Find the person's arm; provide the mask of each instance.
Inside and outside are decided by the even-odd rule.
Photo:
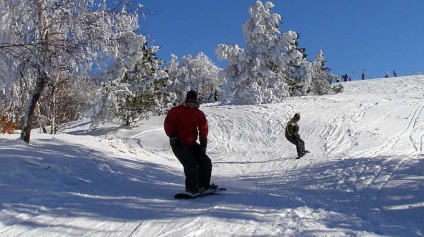
[[[199,114],[200,118],[199,123],[198,122],[199,138],[200,144],[202,148],[202,153],[206,153],[207,142],[208,130],[208,124],[206,118],[206,117],[202,111],[201,110]]]
[[[299,128],[297,124],[293,124],[292,128],[292,132],[293,136],[298,137],[300,136],[298,132],[299,132]]]
[[[164,129],[167,136],[170,137],[175,133],[174,128],[175,128],[174,121],[173,110],[170,110],[167,115],[164,121]]]
[[[175,125],[175,111],[171,109],[168,113],[165,119],[164,124],[164,129],[167,136],[169,137],[171,146],[178,146],[181,144],[181,140],[176,136]]]

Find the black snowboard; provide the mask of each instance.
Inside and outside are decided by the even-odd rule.
[[[299,159],[307,154],[311,153],[310,152],[310,151],[305,150],[305,153],[302,155],[297,157],[296,159]]]
[[[226,191],[226,188],[218,188],[215,190],[207,190],[201,193],[196,194],[182,193],[175,194],[174,197],[176,199],[191,199],[203,197],[219,193],[219,192]]]

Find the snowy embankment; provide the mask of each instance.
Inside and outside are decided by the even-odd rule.
[[[0,236],[424,236],[424,76],[412,76],[400,78],[379,79],[344,83],[345,93],[315,97],[289,98],[284,103],[253,106],[222,106],[212,105],[200,107],[206,113],[210,128],[208,153],[214,163],[213,182],[228,188],[226,193],[188,201],[174,200],[172,195],[184,189],[182,168],[171,152],[162,127],[164,117],[155,117],[132,128],[108,127],[90,130],[86,122],[71,124],[63,133],[55,136],[39,134],[34,129],[30,145],[17,140],[19,135],[0,135],[0,199],[2,207],[0,214]],[[295,112],[301,113],[300,132],[311,154],[295,161],[295,148],[283,138],[285,124]]]

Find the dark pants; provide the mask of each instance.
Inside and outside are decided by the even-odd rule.
[[[212,169],[212,164],[210,158],[205,154],[201,153],[201,146],[196,143],[190,146],[183,144],[176,146],[172,146],[173,152],[184,168],[184,173],[186,178],[185,183],[186,190],[190,190],[199,187],[203,187],[208,188],[210,184],[211,175]]]
[[[301,156],[305,151],[305,145],[303,140],[298,136],[286,136],[287,140],[293,144],[296,145],[296,148],[298,156]]]

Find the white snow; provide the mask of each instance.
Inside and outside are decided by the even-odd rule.
[[[106,126],[93,130],[88,129],[90,121],[83,121],[69,125],[62,134],[51,136],[33,130],[30,145],[18,140],[19,134],[0,135],[0,236],[261,236],[424,236],[424,75],[411,77],[380,79],[344,83],[345,92],[335,95],[289,98],[281,103],[251,106],[215,105],[202,106],[210,125],[208,153],[213,162],[213,182],[229,190],[224,193],[193,200],[174,200],[172,195],[183,190],[184,177],[182,167],[172,153],[163,129],[163,117],[154,117],[131,128]],[[301,114],[300,133],[311,153],[299,160],[295,159],[295,147],[284,138],[284,125],[296,111]]]

